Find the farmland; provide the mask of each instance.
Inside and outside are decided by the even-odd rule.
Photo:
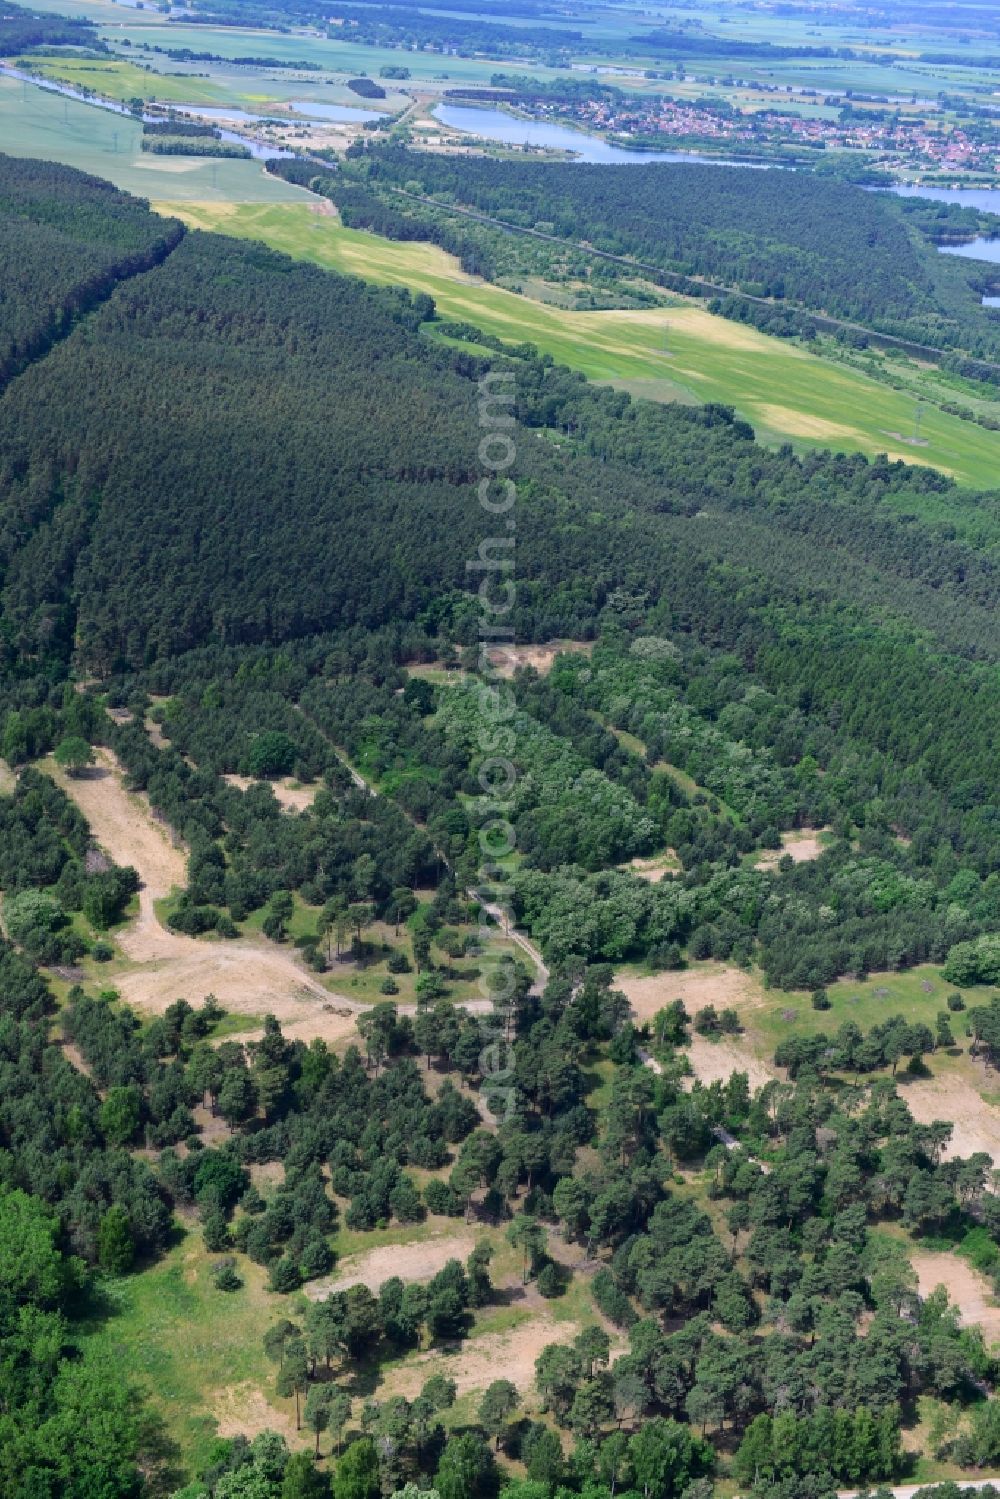
[[[108,179],[117,186],[145,199],[167,197],[176,203],[189,199],[202,203],[301,203],[306,198],[302,191],[265,174],[260,162],[244,160],[211,160],[192,157],[162,156],[140,152],[141,127],[132,119],[24,84],[8,76],[0,76],[0,130],[4,151],[10,155],[47,158]]]

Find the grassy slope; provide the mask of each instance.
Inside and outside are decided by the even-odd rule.
[[[263,240],[288,254],[374,281],[405,285],[432,294],[443,317],[466,320],[508,341],[529,341],[595,380],[622,386],[636,395],[661,400],[729,402],[750,420],[763,440],[868,453],[888,452],[895,458],[937,466],[970,485],[990,486],[1000,470],[1000,436],[934,409],[922,412],[920,446],[905,441],[913,431],[914,400],[850,368],[833,364],[794,346],[714,316],[695,304],[641,311],[574,312],[533,301],[464,275],[454,258],[426,243],[397,243],[346,228],[302,203],[281,208],[173,201],[166,194],[160,206],[196,226]]]

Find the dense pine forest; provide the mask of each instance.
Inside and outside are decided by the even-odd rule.
[[[728,407],[657,407],[587,383],[528,346],[507,352],[436,327],[433,302],[299,265],[260,246],[190,231],[72,170],[0,158],[6,383],[0,395],[0,751],[12,778],[0,802],[0,1493],[13,1499],[294,1499],[417,1499],[709,1499],[719,1478],[760,1499],[828,1499],[837,1489],[905,1480],[926,1402],[954,1416],[926,1439],[957,1472],[1000,1462],[996,1357],[941,1293],[920,1295],[901,1242],[964,1248],[985,1275],[1000,1269],[1000,1203],[988,1154],[952,1151],[950,1123],[919,1123],[900,1087],[966,1032],[985,1056],[1000,1055],[997,1003],[967,1003],[960,991],[1000,981],[998,504],[932,471],[882,459],[765,450]],[[119,1000],[121,926],[135,913],[138,873],[102,855],[69,790],[114,765],[183,851],[187,879],[157,914],[177,941],[293,953],[302,987],[334,974],[345,950],[385,970],[347,1045],[307,1039],[268,1015],[246,1041],[214,997],[191,993],[141,1016]],[[259,1372],[324,1459],[272,1432],[176,1451],[98,1334],[114,1318],[123,1279],[153,1276],[185,1233],[210,1252],[219,1321],[254,1282],[273,1314],[256,1351]],[[773,1059],[781,1080],[691,1083],[692,1036],[738,1036],[739,1015],[669,1004],[640,1026],[614,980],[614,964],[676,974],[712,958],[829,1007],[826,985],[934,961],[957,991],[933,1028],[898,1017],[783,1038]],[[483,556],[481,381],[508,374],[516,391],[516,640],[569,642],[544,676],[528,666],[498,685],[483,654],[467,563]],[[467,1346],[484,1311],[511,1309],[493,1259],[516,1250],[521,1294],[552,1308],[577,1295],[589,1321],[538,1351],[532,1411],[503,1370],[470,1402],[444,1360],[406,1395],[376,1393],[409,1356]],[[542,951],[546,974],[508,950],[487,996],[469,1006],[459,989],[490,939],[477,721],[485,678],[511,710],[512,913]],[[892,320],[913,330],[937,305],[904,220],[868,197],[871,215],[821,258],[805,199],[786,294],[861,307],[846,268],[867,234]],[[337,1236],[401,1232],[432,1221],[477,1233],[475,1246],[422,1280],[331,1286]],[[704,198],[719,257],[741,278],[778,248],[733,249],[721,199]],[[489,1055],[498,1031],[512,1054],[502,1124]],[[814,862],[782,858],[783,835],[824,829]],[[292,813],[278,799],[290,777],[311,795]],[[642,879],[641,861],[670,855],[663,879]]]

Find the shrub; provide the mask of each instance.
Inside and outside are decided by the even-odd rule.
[[[272,779],[292,773],[298,756],[298,751],[294,741],[282,731],[270,730],[257,735],[246,753],[244,760],[247,773],[256,778]]]
[[[301,1254],[300,1263],[301,1277],[306,1280],[326,1274],[333,1266],[333,1253],[325,1240],[316,1236],[306,1244]]]
[[[298,1264],[289,1256],[285,1255],[271,1264],[269,1272],[270,1289],[277,1292],[286,1294],[298,1289],[301,1283],[301,1276]]]
[[[567,1268],[550,1260],[545,1265],[540,1272],[537,1279],[537,1286],[540,1294],[547,1299],[554,1299],[564,1295],[568,1287],[570,1279],[570,1273]]]
[[[236,1272],[234,1261],[230,1257],[216,1264],[213,1270],[213,1281],[216,1288],[225,1292],[230,1292],[240,1289],[244,1283]]]
[[[427,1183],[424,1192],[424,1200],[430,1212],[442,1215],[457,1216],[463,1211],[461,1201],[450,1185],[435,1177]]]

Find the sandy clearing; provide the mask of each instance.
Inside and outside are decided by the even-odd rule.
[[[559,640],[541,645],[514,645],[490,647],[487,653],[497,675],[503,678],[513,677],[515,670],[520,667],[532,666],[542,676],[549,672],[557,655],[566,652],[577,652],[589,655],[593,649],[592,643],[569,640]]]
[[[161,1013],[180,996],[195,1005],[211,992],[227,1011],[257,1015],[272,1013],[282,1022],[315,1020],[313,1035],[344,1031],[342,1018],[322,1009],[326,1005],[355,1012],[366,1007],[326,989],[285,949],[248,939],[224,940],[196,939],[168,931],[156,917],[155,902],[186,883],[186,858],[154,816],[146,797],[125,791],[120,768],[109,750],[98,751],[99,763],[90,777],[69,778],[49,761],[45,766],[78,805],[103,850],[119,864],[135,866],[141,879],[138,919],[116,939],[135,969],[115,976],[115,983],[124,1000],[138,1008]]]
[[[775,866],[783,855],[788,854],[794,863],[807,862],[817,859],[824,850],[825,846],[821,840],[821,834],[829,830],[825,829],[799,831],[781,833],[782,846],[780,850],[769,850],[758,859],[753,867],[757,869],[767,869]]]
[[[917,1122],[925,1124],[945,1119],[953,1124],[952,1138],[943,1153],[944,1159],[963,1157],[982,1151],[990,1155],[995,1165],[1000,1164],[1000,1110],[987,1103],[969,1080],[950,1072],[946,1075],[902,1083],[899,1090]]]
[[[926,1297],[938,1286],[944,1286],[953,1304],[959,1309],[963,1325],[980,1327],[987,1345],[1000,1342],[1000,1306],[994,1304],[990,1287],[985,1278],[957,1254],[949,1252],[936,1252],[917,1250],[910,1259],[917,1276],[920,1296]]]
[[[244,791],[257,784],[269,785],[277,801],[287,811],[303,811],[311,807],[318,793],[322,788],[319,782],[312,785],[301,785],[290,779],[281,782],[257,781],[254,778],[233,773],[225,773],[222,778],[230,785],[240,790]]]
[[[622,867],[630,870],[639,877],[650,883],[659,883],[667,874],[679,871],[681,866],[673,849],[667,849],[663,854],[650,858],[635,857]]]
[[[848,438],[863,442],[866,436],[860,429],[780,405],[764,403],[754,405],[753,410],[767,424],[795,436],[822,440],[840,438]]]
[[[398,1276],[408,1282],[429,1281],[451,1259],[466,1260],[478,1241],[471,1229],[468,1233],[451,1234],[408,1244],[380,1246],[363,1254],[344,1258],[335,1276],[308,1284],[304,1292],[312,1300],[322,1299],[332,1292],[363,1284],[375,1294],[388,1279]]]
[[[356,1029],[357,1013],[338,1013],[342,1006],[336,1005],[331,1010],[311,1011],[308,1015],[282,1021],[282,1033],[287,1041],[301,1040],[306,1043],[314,1039],[321,1039],[336,1050],[351,1040],[360,1044]],[[262,1028],[254,1028],[225,1037],[245,1043],[250,1043],[262,1039],[264,1033]]]
[[[774,1079],[778,1075],[753,1053],[748,1043],[737,1038],[712,1041],[694,1032],[687,1053],[696,1079],[707,1085],[715,1081],[727,1081],[734,1072],[745,1072],[748,1076],[751,1090],[756,1090]]]
[[[158,923],[143,936],[141,958],[132,948],[130,932],[119,939],[126,954],[142,966],[116,976],[114,982],[123,999],[137,1008],[160,1013],[181,996],[196,1006],[211,993],[227,1012],[257,1015],[272,1013],[284,1026],[297,1025],[300,1039],[340,1039],[350,1021],[323,1009],[326,1004],[359,1012],[368,1007],[326,990],[297,963],[291,952],[245,939],[230,941],[189,938],[166,931]]]
[[[214,1400],[212,1412],[218,1424],[218,1436],[233,1437],[243,1434],[251,1438],[266,1430],[277,1431],[294,1451],[311,1444],[313,1439],[307,1431],[295,1432],[294,1403],[288,1402],[288,1411],[271,1404],[261,1390],[249,1382],[223,1388]]]
[[[96,840],[104,851],[119,864],[132,866],[138,871],[142,884],[139,897],[140,916],[132,937],[156,921],[153,903],[186,884],[186,857],[167,828],[157,820],[145,795],[125,791],[121,767],[109,749],[101,748],[96,751],[97,763],[89,773],[75,777],[68,776],[51,760],[44,767],[62,787],[83,813]]]
[[[752,976],[739,969],[716,963],[702,963],[681,971],[668,971],[652,975],[621,973],[615,976],[614,986],[626,994],[638,1022],[651,1020],[658,1011],[676,999],[682,999],[689,1013],[711,1004],[718,1008],[735,1008],[741,1010],[759,1007],[763,1002],[759,984]]]
[[[432,1374],[445,1374],[455,1381],[459,1395],[483,1388],[497,1378],[507,1378],[522,1392],[533,1387],[535,1374],[535,1361],[546,1346],[554,1343],[567,1344],[580,1333],[580,1325],[571,1321],[556,1321],[549,1315],[543,1314],[526,1321],[508,1332],[475,1337],[458,1346],[454,1352],[437,1349],[409,1358],[401,1365],[389,1371],[379,1393],[403,1395],[412,1399]]]

